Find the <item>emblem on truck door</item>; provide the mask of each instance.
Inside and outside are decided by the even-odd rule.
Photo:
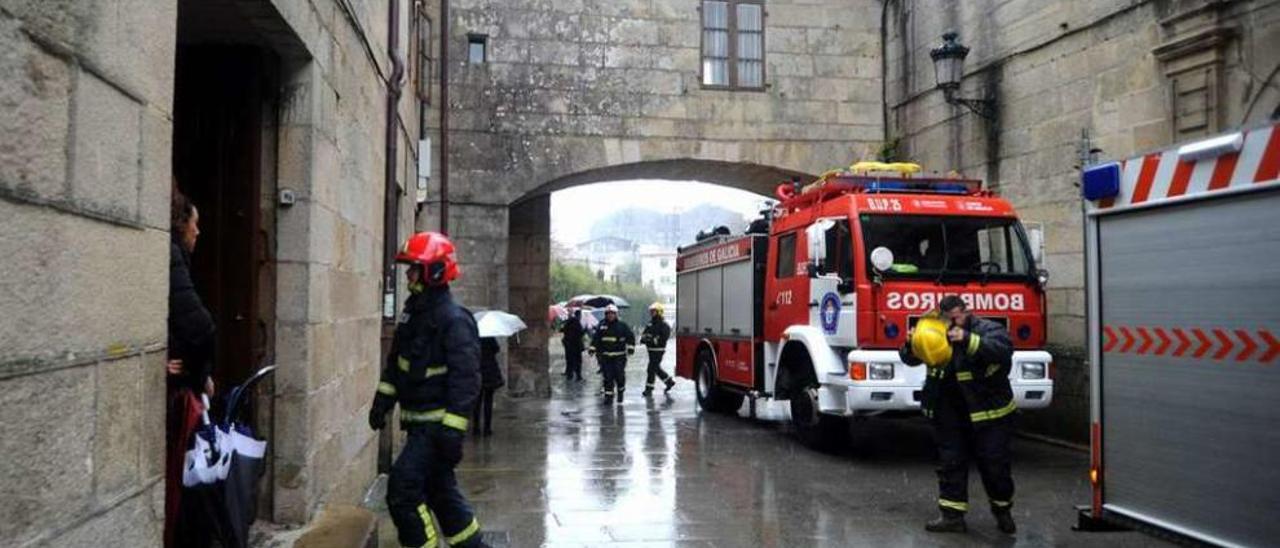
[[[820,307],[820,314],[821,326],[825,334],[829,335],[833,335],[837,333],[841,304],[840,299],[835,293],[829,292],[823,296]]]

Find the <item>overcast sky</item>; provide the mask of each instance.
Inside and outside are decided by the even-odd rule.
[[[680,212],[704,203],[713,204],[742,214],[748,218],[755,218],[765,197],[749,192],[711,184],[689,181],[645,180],[631,180],[581,186],[555,192],[551,198],[551,227],[553,239],[566,244],[574,244],[587,240],[592,223],[615,211],[632,207],[644,208],[662,212]]]

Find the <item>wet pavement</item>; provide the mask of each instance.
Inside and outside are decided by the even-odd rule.
[[[696,405],[692,382],[684,379],[668,397],[641,398],[645,371],[639,355],[627,367],[628,388],[624,405],[604,406],[597,395],[599,380],[589,359],[583,366],[589,373],[585,383],[567,383],[554,376],[554,396],[549,400],[503,401],[495,413],[494,437],[469,439],[458,476],[486,532],[486,540],[495,546],[679,546],[704,547],[787,546],[1154,546],[1162,543],[1137,533],[1073,533],[1074,505],[1088,500],[1085,453],[1029,440],[1015,441],[1015,515],[1020,531],[1012,538],[997,532],[975,472],[971,476],[970,533],[961,536],[924,533],[921,525],[935,515],[936,491],[932,444],[927,426],[921,419],[871,420],[856,422],[851,446],[833,455],[808,449],[789,435],[786,407],[761,403],[757,419],[746,418],[746,405],[736,417],[701,412]],[[393,526],[385,518],[379,533],[383,546],[396,546]],[[553,356],[553,372],[562,364]]]

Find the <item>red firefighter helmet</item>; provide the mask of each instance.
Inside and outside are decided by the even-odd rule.
[[[429,285],[443,285],[458,279],[460,272],[455,256],[455,246],[446,236],[435,232],[418,232],[408,238],[395,258],[397,262],[413,264],[420,264],[426,267],[426,278],[425,282]]]

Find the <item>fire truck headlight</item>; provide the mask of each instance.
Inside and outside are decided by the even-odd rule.
[[[890,363],[870,363],[868,366],[868,378],[871,380],[892,380],[894,377],[894,364]]]
[[[1028,362],[1021,364],[1021,378],[1025,380],[1041,380],[1046,378],[1046,371],[1047,367],[1045,363],[1039,362]]]

